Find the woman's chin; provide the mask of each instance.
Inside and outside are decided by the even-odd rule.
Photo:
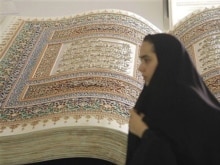
[[[149,82],[145,81],[145,86],[148,86],[149,84]]]

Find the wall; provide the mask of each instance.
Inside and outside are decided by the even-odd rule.
[[[6,7],[10,7],[4,4],[12,3],[16,8],[16,12],[15,10],[16,15],[20,16],[37,17],[49,17],[68,16],[73,15],[87,11],[101,9],[117,9],[129,11],[139,15],[143,17],[162,30],[166,30],[164,25],[163,18],[163,1],[159,0],[12,0],[14,1],[8,0],[1,0],[0,2],[4,2],[2,6],[6,6],[1,10],[7,10]]]

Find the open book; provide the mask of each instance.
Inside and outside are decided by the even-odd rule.
[[[107,10],[96,10],[68,17],[52,18],[35,18],[11,17],[5,20],[6,33],[1,39],[0,52],[0,165],[24,164],[62,158],[79,157],[85,157],[103,159],[119,165],[123,165],[125,160],[127,136],[127,124],[129,117],[129,111],[133,106],[143,86],[143,80],[137,69],[139,62],[138,55],[140,43],[145,35],[161,32],[162,31],[143,18],[131,12],[112,9]],[[189,51],[196,66],[212,92],[220,100],[220,26],[220,8],[210,8],[190,15],[169,32],[177,36],[186,46]]]

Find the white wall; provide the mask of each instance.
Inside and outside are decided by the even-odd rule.
[[[11,2],[15,5],[16,9],[15,13],[19,16],[38,17],[46,17],[69,16],[88,11],[100,9],[117,9],[129,11],[139,15],[143,17],[149,21],[157,27],[162,30],[166,30],[165,25],[163,21],[163,0],[0,0],[1,4],[3,4]],[[7,8],[3,7],[2,6],[2,10],[7,13]]]

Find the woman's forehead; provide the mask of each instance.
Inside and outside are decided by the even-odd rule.
[[[145,41],[141,44],[140,49],[140,54],[144,53],[145,52],[152,52],[154,49],[154,45],[151,43],[147,41]]]

